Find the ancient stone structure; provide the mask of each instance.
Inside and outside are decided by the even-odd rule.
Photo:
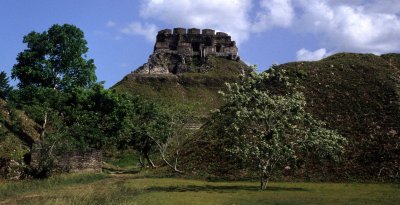
[[[210,55],[223,56],[233,58],[237,57],[238,50],[235,43],[228,34],[221,32],[217,32],[215,35],[215,31],[210,29],[203,29],[200,34],[200,29],[193,28],[188,30],[181,28],[175,28],[173,32],[169,29],[159,31],[157,36],[156,43],[154,48],[154,52],[163,52],[170,53],[179,54],[187,56],[196,56],[205,57]]]
[[[70,173],[81,172],[88,172],[97,173],[102,172],[102,152],[98,150],[91,150],[83,152],[79,151],[70,152],[66,152],[55,156],[54,161],[55,169],[60,172],[66,172]],[[40,154],[41,149],[35,148],[31,151],[31,160],[30,164],[33,168],[37,168],[39,166]]]
[[[24,169],[23,165],[14,160],[12,160],[0,157],[0,180],[1,178],[8,179],[17,180],[21,178],[23,174],[24,170]]]
[[[183,28],[176,28],[172,29],[166,29],[159,31],[157,36],[153,54],[149,58],[148,62],[135,71],[135,73],[148,74],[157,74],[180,73],[190,71],[196,66],[200,66],[206,61],[209,56],[224,57],[233,60],[238,60],[238,49],[235,42],[231,40],[231,36],[222,32],[216,32],[211,29],[205,29],[201,30],[196,28],[192,28],[187,30]]]
[[[91,150],[93,151],[83,152],[75,152],[67,153],[57,158],[57,166],[70,173],[83,172],[87,172],[98,173],[102,172],[102,155],[101,151],[97,150]]]

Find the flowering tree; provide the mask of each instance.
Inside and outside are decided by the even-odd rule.
[[[231,139],[231,145],[226,148],[229,152],[249,163],[254,170],[258,170],[260,179],[260,188],[265,190],[271,176],[276,170],[289,165],[294,162],[305,153],[309,152],[318,153],[318,156],[331,159],[337,159],[342,152],[344,143],[347,141],[335,131],[324,128],[324,123],[315,119],[309,114],[304,109],[306,102],[302,93],[296,91],[295,87],[285,76],[285,71],[272,68],[267,72],[259,74],[254,72],[245,77],[241,83],[228,84],[228,90],[222,94],[225,101],[225,105],[214,113],[204,128],[215,137]],[[269,91],[266,87],[273,82],[277,82],[284,86],[287,92],[283,93]]]

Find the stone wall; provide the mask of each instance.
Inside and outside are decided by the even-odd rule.
[[[203,58],[211,55],[231,57],[232,59],[236,59],[238,54],[238,50],[235,41],[231,41],[231,36],[223,32],[219,32],[215,33],[215,30],[209,29],[203,29],[200,33],[200,29],[192,28],[187,30],[183,28],[175,28],[172,30],[166,29],[159,31],[157,36],[156,41],[154,48],[154,52],[166,52],[175,53],[192,57],[198,55]]]
[[[56,162],[57,166],[58,166],[71,173],[82,172],[91,172],[98,173],[102,172],[102,155],[101,151],[97,150],[91,150],[93,151],[83,152],[75,152],[67,153],[61,156],[57,157]]]
[[[98,173],[102,172],[102,152],[98,150],[92,150],[84,152],[78,151],[64,153],[56,155],[54,159],[55,169],[61,172],[75,173],[78,172],[89,172]],[[32,149],[31,156],[31,160],[30,165],[34,168],[39,166],[40,154],[40,149]]]

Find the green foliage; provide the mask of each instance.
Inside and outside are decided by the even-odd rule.
[[[37,128],[40,135],[37,145],[39,149],[44,169],[47,165],[51,166],[51,161],[57,150],[67,151],[73,149],[85,150],[93,148],[98,149],[117,144],[124,144],[132,147],[150,161],[149,155],[154,151],[154,147],[163,147],[163,154],[175,153],[185,134],[181,134],[182,129],[176,127],[182,126],[181,118],[178,119],[177,115],[172,116],[161,107],[155,102],[144,101],[137,97],[130,97],[105,89],[99,84],[95,84],[95,79],[93,60],[86,60],[87,49],[83,33],[80,29],[72,25],[54,25],[43,33],[32,32],[24,37],[24,43],[28,44],[26,49],[17,56],[17,64],[13,67],[12,76],[20,81],[18,85],[19,89],[12,95],[12,102],[22,109],[38,124]],[[183,85],[197,84],[201,86],[194,86],[189,93],[190,97],[208,99],[209,95],[208,86],[222,86],[225,78],[218,79],[223,75],[229,75],[228,77],[236,78],[242,64],[234,62],[230,65],[226,64],[220,59],[211,59],[213,63],[221,68],[212,70],[203,76],[193,73],[180,76],[178,82]],[[197,105],[191,104],[192,100],[187,104],[183,103],[176,106],[182,111],[189,107],[203,107]],[[174,147],[173,151],[164,152],[167,147]],[[216,105],[215,99],[210,100],[209,104]],[[201,97],[197,91],[205,92]],[[208,105],[203,110],[208,113]],[[166,93],[170,93],[171,89],[166,89]],[[216,88],[213,95],[217,96]],[[227,69],[221,70],[223,66]]]
[[[21,163],[25,154],[29,152],[29,150],[27,146],[16,137],[12,134],[6,131],[1,127],[0,128],[0,158],[17,161],[17,162]]]
[[[81,109],[71,104],[71,100],[79,90],[96,90],[94,84],[96,80],[95,71],[95,66],[92,59],[86,60],[87,47],[83,32],[78,28],[70,24],[59,25],[55,24],[43,33],[32,32],[25,36],[23,42],[27,44],[27,49],[18,54],[17,61],[12,70],[12,77],[20,80],[18,85],[20,89],[15,91],[10,98],[11,102],[26,112],[29,117],[37,123],[37,131],[41,136],[33,142],[28,145],[38,151],[38,166],[34,167],[32,171],[35,175],[46,176],[52,171],[53,159],[59,152],[65,152],[72,149],[80,149],[88,147],[100,148],[103,144],[104,132],[108,128],[98,127],[106,123],[99,124],[101,118],[95,118],[102,115],[99,110]],[[89,104],[90,101],[80,102],[82,104]],[[80,132],[78,138],[76,132]],[[78,124],[82,126],[73,126]]]
[[[96,81],[95,70],[95,66],[92,59],[87,60],[84,58],[88,52],[87,43],[81,30],[73,25],[66,24],[62,25],[54,24],[49,30],[42,33],[32,32],[25,36],[23,42],[26,43],[28,48],[18,54],[17,61],[12,70],[12,77],[16,78],[20,81],[18,85],[21,89],[28,86],[52,88],[59,90],[67,90],[76,87],[87,87]]]
[[[112,90],[105,90],[102,84],[95,84],[89,88],[77,87],[68,91],[49,88],[45,87],[27,86],[16,91],[13,96],[12,100],[32,118],[39,124],[39,129],[41,136],[37,144],[39,152],[39,165],[32,171],[37,176],[44,177],[48,176],[53,168],[53,158],[60,152],[64,152],[74,150],[101,149],[120,144],[129,145],[144,155],[148,160],[155,142],[154,139],[164,141],[170,132],[169,121],[166,113],[163,113],[161,108],[154,103],[149,103],[144,101],[139,98],[117,93]]]
[[[107,152],[103,152],[103,159],[111,168],[127,170],[131,169],[138,169],[137,165],[139,164],[139,155],[138,155],[136,150],[120,149],[108,149]],[[104,170],[104,165],[103,168]]]
[[[52,172],[54,167],[54,158],[60,148],[64,151],[70,150],[71,148],[66,131],[61,108],[62,108],[68,96],[63,92],[51,88],[43,87],[28,86],[15,91],[11,99],[20,109],[23,109],[28,116],[37,123],[35,127],[40,136],[28,145],[32,148],[32,152],[37,152],[37,161],[38,163],[30,167],[29,174],[35,177],[41,177],[41,178],[49,176]]]
[[[64,92],[48,88],[30,86],[18,90],[13,97],[13,101],[17,103],[33,119],[40,125],[47,121],[47,130],[46,131],[47,139],[54,137],[56,141],[62,143],[64,150],[73,149],[78,149],[83,150],[91,148],[100,149],[104,146],[115,142],[114,140],[122,133],[123,127],[126,120],[133,113],[132,109],[141,109],[141,101],[137,98],[119,94],[114,91],[104,89],[103,85],[96,84],[90,88],[75,88],[68,92]],[[44,118],[47,113],[47,120]]]
[[[31,147],[32,143],[40,137],[36,129],[38,125],[26,115],[23,111],[16,109],[15,105],[11,101],[6,102],[0,99],[0,124],[2,124],[2,129],[7,133],[12,134],[23,142],[24,145]]]
[[[319,157],[337,159],[342,152],[346,140],[334,131],[324,128],[324,123],[315,119],[305,111],[305,99],[303,95],[294,89],[296,88],[289,81],[285,75],[285,71],[272,68],[268,71],[260,74],[252,73],[245,77],[242,82],[229,84],[227,91],[222,93],[224,99],[226,104],[214,113],[205,127],[205,131],[207,135],[211,135],[217,138],[229,139],[232,142],[225,148],[231,153],[247,162],[254,170],[258,170],[261,181],[261,188],[265,188],[268,180],[276,170],[281,169],[286,166],[295,165],[298,158],[301,158],[306,153],[312,153]],[[275,94],[266,89],[265,85],[274,81],[280,82],[283,86],[287,87],[287,92],[283,94]]]
[[[162,108],[157,104],[145,101],[141,101],[137,100],[133,106],[130,106],[129,114],[124,122],[122,133],[121,132],[120,144],[128,145],[131,146],[140,153],[141,156],[145,157],[150,165],[154,166],[153,162],[150,159],[150,155],[156,146],[156,142],[162,141],[163,143],[171,134],[172,130],[170,118],[167,113],[163,112]]]
[[[1,99],[5,99],[9,96],[11,91],[12,91],[12,87],[9,84],[9,80],[6,73],[3,71],[1,71],[0,74],[0,97]]]
[[[115,114],[120,107],[118,105],[120,96],[114,93],[104,89],[102,85],[98,84],[89,89],[85,89],[81,88],[75,89],[71,92],[69,98],[66,103],[64,108],[65,116],[65,120],[70,137],[74,139],[78,146],[83,149],[90,148],[94,148],[99,149],[103,147],[112,136],[116,134],[117,127],[116,127],[119,120]]]

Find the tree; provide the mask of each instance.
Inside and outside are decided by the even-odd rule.
[[[126,142],[139,152],[140,156],[145,158],[151,167],[155,168],[156,166],[153,162],[150,157],[151,152],[153,152],[158,143],[165,142],[167,138],[171,135],[172,130],[170,125],[170,121],[169,117],[165,113],[161,112],[160,108],[157,104],[149,102],[139,100],[131,107],[130,116],[126,119],[124,127],[124,134],[122,134],[128,138],[123,139]],[[143,166],[144,164],[141,159],[140,161]]]
[[[17,61],[12,70],[12,78],[16,78],[20,81],[18,85],[21,89],[28,86],[43,87],[61,90],[67,90],[76,87],[87,87],[96,81],[94,61],[92,59],[86,60],[86,54],[88,51],[87,43],[84,37],[84,33],[78,28],[73,25],[66,24],[62,25],[54,24],[49,30],[42,33],[38,33],[33,31],[24,37],[23,42],[26,43],[28,48],[18,54]]]
[[[129,111],[135,104],[127,96],[119,94],[111,90],[104,89],[102,84],[96,84],[90,88],[75,88],[68,92],[61,91],[50,88],[34,87],[30,86],[16,91],[13,99],[38,125],[38,130],[40,133],[40,139],[36,141],[35,147],[39,157],[38,164],[32,170],[32,174],[37,177],[46,177],[52,172],[53,166],[53,160],[55,156],[69,151],[76,150],[85,151],[89,149],[101,149],[107,146],[112,145],[114,137],[118,135],[122,127],[126,117],[129,116]]]
[[[193,130],[191,130],[186,127],[188,118],[188,113],[184,111],[179,112],[174,109],[170,108],[164,108],[162,111],[163,115],[161,115],[164,120],[163,123],[159,123],[164,126],[162,126],[157,129],[155,129],[156,133],[148,136],[155,144],[158,151],[161,157],[165,164],[169,167],[175,172],[180,173],[185,173],[178,168],[179,160],[181,156],[181,152],[184,147],[191,139],[193,134]]]
[[[154,153],[158,153],[162,160],[168,167],[172,168],[175,172],[184,173],[178,169],[178,163],[182,146],[185,142],[186,138],[189,134],[189,131],[184,128],[184,120],[186,116],[182,112],[178,113],[170,108],[153,102],[145,101],[137,97],[130,97],[129,103],[120,99],[121,105],[127,105],[117,109],[120,113],[119,122],[123,122],[118,126],[121,128],[117,137],[118,138],[113,140],[123,147],[129,146],[139,153],[139,161],[142,166],[145,166],[145,159],[151,168],[157,168],[150,156]]]
[[[64,93],[51,88],[35,87],[30,86],[15,91],[9,100],[14,104],[16,104],[18,108],[23,110],[29,117],[31,119],[37,123],[34,127],[39,134],[38,138],[30,145],[32,154],[36,156],[36,163],[30,163],[29,174],[34,177],[42,178],[47,177],[52,173],[54,166],[54,159],[62,146],[62,151],[68,151],[70,143],[68,139],[68,135],[66,132],[66,128],[63,117],[64,117],[61,112],[68,96]]]
[[[9,81],[7,75],[3,70],[1,73],[0,71],[0,98],[5,99],[7,98],[12,90],[11,86],[9,85]]]
[[[24,110],[38,125],[38,130],[40,133],[40,138],[35,145],[41,150],[40,154],[39,167],[35,170],[36,174],[45,177],[51,172],[52,157],[55,155],[54,151],[62,146],[64,151],[69,147],[75,146],[76,140],[70,136],[70,128],[66,120],[72,117],[69,114],[74,112],[68,112],[68,101],[71,96],[73,91],[77,89],[88,89],[94,86],[96,80],[94,63],[92,59],[86,59],[86,54],[88,51],[87,43],[81,30],[75,26],[67,24],[61,25],[52,25],[46,32],[38,33],[33,31],[24,37],[23,42],[27,44],[27,49],[18,54],[17,61],[12,70],[12,78],[19,80],[18,86],[19,88],[13,95],[11,100],[20,108]]]
[[[124,129],[125,123],[132,114],[132,108],[140,104],[140,100],[136,97],[132,97],[122,94],[117,93],[113,90],[104,89],[103,85],[97,84],[89,89],[74,89],[70,94],[63,112],[64,118],[70,135],[81,149],[91,148],[100,149],[106,146],[119,142]]]
[[[259,74],[252,72],[240,83],[227,84],[228,88],[226,92],[222,93],[225,101],[225,105],[214,113],[206,124],[204,129],[207,135],[211,135],[217,138],[229,139],[230,143],[229,147],[224,147],[227,151],[241,159],[248,164],[253,170],[257,170],[260,178],[260,189],[266,189],[269,179],[275,171],[296,163],[297,159],[301,157],[306,153],[313,153],[321,157],[328,159],[337,159],[342,152],[344,143],[347,141],[336,132],[328,129],[324,128],[324,123],[315,119],[304,110],[305,104],[305,99],[303,95],[295,89],[295,84],[290,83],[285,76],[285,71],[272,68],[267,72]],[[276,82],[280,83],[285,87],[288,92],[282,93],[268,90],[266,85]]]

